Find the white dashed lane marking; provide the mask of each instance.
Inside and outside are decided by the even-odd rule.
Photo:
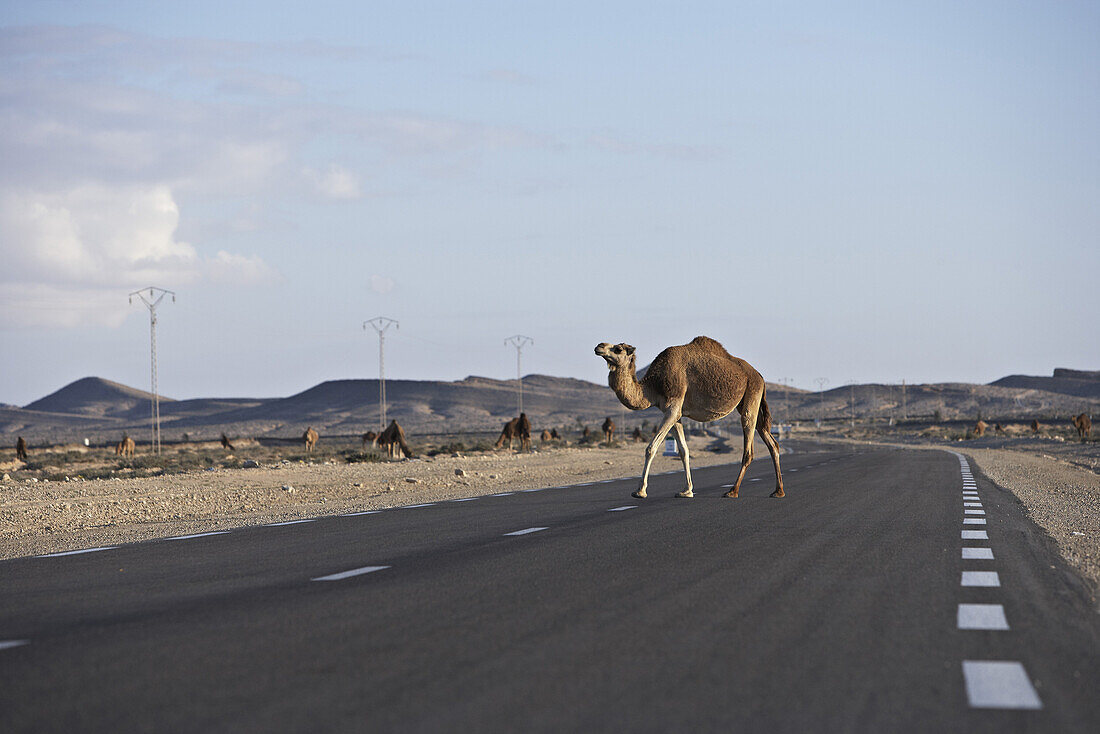
[[[347,513],[341,516],[345,517],[349,517],[365,515],[374,514],[380,514],[382,511],[363,511],[359,512]]]
[[[986,525],[986,519],[982,518],[963,518],[963,524],[972,525]]]
[[[989,571],[963,571],[961,574],[961,586],[968,587],[1000,587],[999,572]]]
[[[294,520],[268,524],[267,527],[275,527],[314,522],[317,518],[310,518],[308,519]]]
[[[628,510],[637,508],[639,506],[633,505],[623,506],[609,509],[608,512],[616,512]]]
[[[533,533],[541,531],[548,529],[548,527],[534,527],[507,533],[503,534],[506,536],[519,536]]]
[[[957,615],[957,628],[961,630],[1009,630],[1009,628],[1002,604],[959,604]]]
[[[118,546],[107,546],[105,547],[98,547],[86,549],[61,552],[39,555],[38,558],[45,558],[67,556],[89,553],[113,549]]]
[[[985,515],[984,509],[964,509],[964,515]]]
[[[988,533],[984,530],[961,530],[961,539],[966,540],[988,540]]]
[[[423,503],[421,504],[417,504],[402,506],[396,509],[410,509],[427,507],[434,506],[435,503]]]
[[[964,507],[982,507],[982,504],[979,502],[964,502]]]
[[[311,579],[314,581],[337,581],[386,569],[390,568],[390,566],[368,566]]]
[[[491,496],[496,497],[502,497],[511,496],[516,493],[512,492],[505,492],[503,493],[499,493],[491,495]]]
[[[983,547],[965,547],[961,549],[961,558],[964,560],[991,560],[994,558],[992,549]]]
[[[3,650],[23,646],[29,644],[30,640],[0,640],[0,650]]]
[[[450,501],[455,502],[464,502],[473,501],[479,499],[479,497],[469,497],[467,498],[460,498],[452,500]]]
[[[969,705],[973,708],[1012,709],[1038,710],[1042,708],[1042,704],[1022,664],[1016,661],[963,661],[962,665]]]

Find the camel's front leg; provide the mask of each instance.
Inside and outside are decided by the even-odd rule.
[[[693,497],[693,487],[691,479],[688,447],[687,446],[685,432],[681,422],[678,420],[674,426],[674,434],[678,445],[679,453],[686,476],[687,489],[676,494],[677,497],[685,498],[689,498]]]
[[[669,431],[677,422],[680,418],[680,410],[682,403],[671,405],[666,410],[664,418],[655,435],[646,448],[645,455],[645,460],[640,488],[631,495],[638,498],[645,498],[647,494],[648,478],[652,462]]]

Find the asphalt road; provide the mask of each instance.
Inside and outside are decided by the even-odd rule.
[[[1100,627],[1082,584],[1015,500],[945,451],[829,448],[798,442],[784,461],[787,498],[773,499],[768,457],[755,461],[738,500],[721,498],[736,468],[717,467],[694,472],[696,499],[675,499],[683,475],[655,476],[646,501],[630,497],[635,480],[526,492],[126,546],[71,555],[0,561],[0,732],[241,731],[732,731],[1097,732],[1100,728]]]

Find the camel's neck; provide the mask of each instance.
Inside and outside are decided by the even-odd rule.
[[[613,368],[609,374],[609,384],[622,404],[632,410],[643,410],[651,406],[651,402],[646,398],[641,384],[637,379],[635,369]]]

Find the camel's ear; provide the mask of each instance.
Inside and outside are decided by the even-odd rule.
[[[632,346],[627,344],[623,344],[625,350],[628,355],[632,355],[636,352],[635,347]]]

